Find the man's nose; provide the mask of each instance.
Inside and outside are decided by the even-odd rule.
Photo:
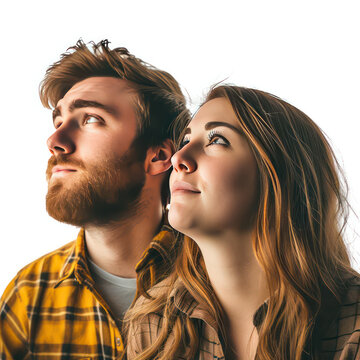
[[[63,155],[73,153],[75,150],[75,145],[73,137],[71,133],[71,130],[69,125],[62,124],[61,126],[57,128],[53,134],[49,137],[47,141],[47,145],[51,154],[56,155]]]

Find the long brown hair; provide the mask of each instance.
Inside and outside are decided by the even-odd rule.
[[[267,312],[260,329],[256,358],[260,360],[289,359],[300,360],[306,353],[316,358],[318,339],[318,321],[328,301],[339,301],[348,275],[358,275],[351,267],[343,236],[349,208],[346,198],[346,181],[340,177],[341,170],[329,143],[320,129],[307,115],[288,103],[266,92],[242,87],[221,85],[212,89],[204,102],[217,98],[226,98],[230,103],[257,161],[260,180],[260,195],[253,241],[253,251],[266,276],[270,294]],[[163,325],[155,342],[136,359],[169,359],[187,349],[189,358],[193,358],[198,351],[199,339],[195,323],[178,312],[169,298],[170,286],[167,291],[143,303],[128,314],[129,321],[134,323],[150,312],[161,312],[163,316]],[[179,277],[196,301],[207,306],[221,327],[221,307],[213,293],[205,268],[200,250],[193,240],[184,237],[175,270],[169,278],[170,285]]]

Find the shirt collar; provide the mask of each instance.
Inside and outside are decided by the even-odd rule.
[[[211,313],[207,307],[197,302],[187,289],[181,279],[178,278],[175,282],[172,290],[170,294],[170,298],[172,298],[175,306],[182,312],[191,318],[195,318],[200,319],[204,321],[216,330],[218,330],[218,325],[216,320]],[[265,318],[267,312],[269,299],[267,299],[255,312],[253,316],[253,323],[259,332],[261,326]]]
[[[187,289],[181,279],[178,278],[175,282],[172,290],[170,294],[175,306],[182,312],[191,318],[197,318],[204,321],[218,331],[218,326],[216,320],[206,306],[199,304]],[[331,294],[329,290],[326,290],[322,296],[325,300],[320,312],[318,315],[316,323],[316,328],[320,336],[324,333],[331,323],[336,320],[339,309],[339,301]],[[253,316],[253,323],[257,330],[259,332],[268,311],[269,298],[258,307]],[[350,281],[347,280],[342,291],[342,296],[344,296],[346,287]]]
[[[72,246],[69,251],[69,255],[66,260],[60,272],[59,277],[59,281],[55,285],[55,287],[59,286],[62,282],[72,276],[75,276],[75,278],[79,283],[86,282],[93,283],[87,263],[86,258],[85,230],[82,227],[79,232],[76,240]]]
[[[175,252],[177,248],[177,242],[175,238],[174,230],[168,225],[163,225],[160,231],[152,240],[148,248],[144,252],[141,258],[137,264],[135,269],[137,273],[142,271],[150,265],[153,265],[157,262],[162,262],[165,267],[172,267],[174,262],[174,258]]]
[[[176,254],[177,244],[175,240],[174,231],[169,225],[163,225],[160,231],[152,240],[148,248],[144,252],[140,260],[136,266],[136,272],[138,273],[146,268],[160,263],[162,268],[169,268],[173,265]],[[85,282],[93,285],[94,283],[87,262],[85,235],[85,231],[82,227],[79,232],[76,240],[73,245],[69,250],[69,254],[59,274],[59,280],[55,285],[55,287],[59,286],[62,282],[72,276],[80,283]],[[159,277],[156,271],[151,271],[151,275],[153,276],[152,283],[155,283],[155,277]]]

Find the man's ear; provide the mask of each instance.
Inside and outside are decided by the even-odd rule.
[[[170,139],[166,139],[161,145],[153,147],[148,149],[145,161],[145,172],[150,175],[158,175],[165,172],[170,169],[171,165],[171,158],[175,151],[175,148],[173,143]]]

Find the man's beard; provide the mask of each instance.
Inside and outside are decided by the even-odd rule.
[[[65,155],[53,156],[49,159],[48,166],[46,173],[49,184],[46,200],[46,208],[50,216],[62,222],[77,226],[84,226],[88,224],[104,225],[119,220],[125,219],[135,215],[137,210],[140,206],[139,200],[145,182],[144,157],[133,146],[120,158],[109,158],[105,161],[94,163],[89,165]],[[78,171],[64,176],[71,176],[75,179],[54,179],[53,184],[50,178],[52,168],[56,165],[73,166]]]

